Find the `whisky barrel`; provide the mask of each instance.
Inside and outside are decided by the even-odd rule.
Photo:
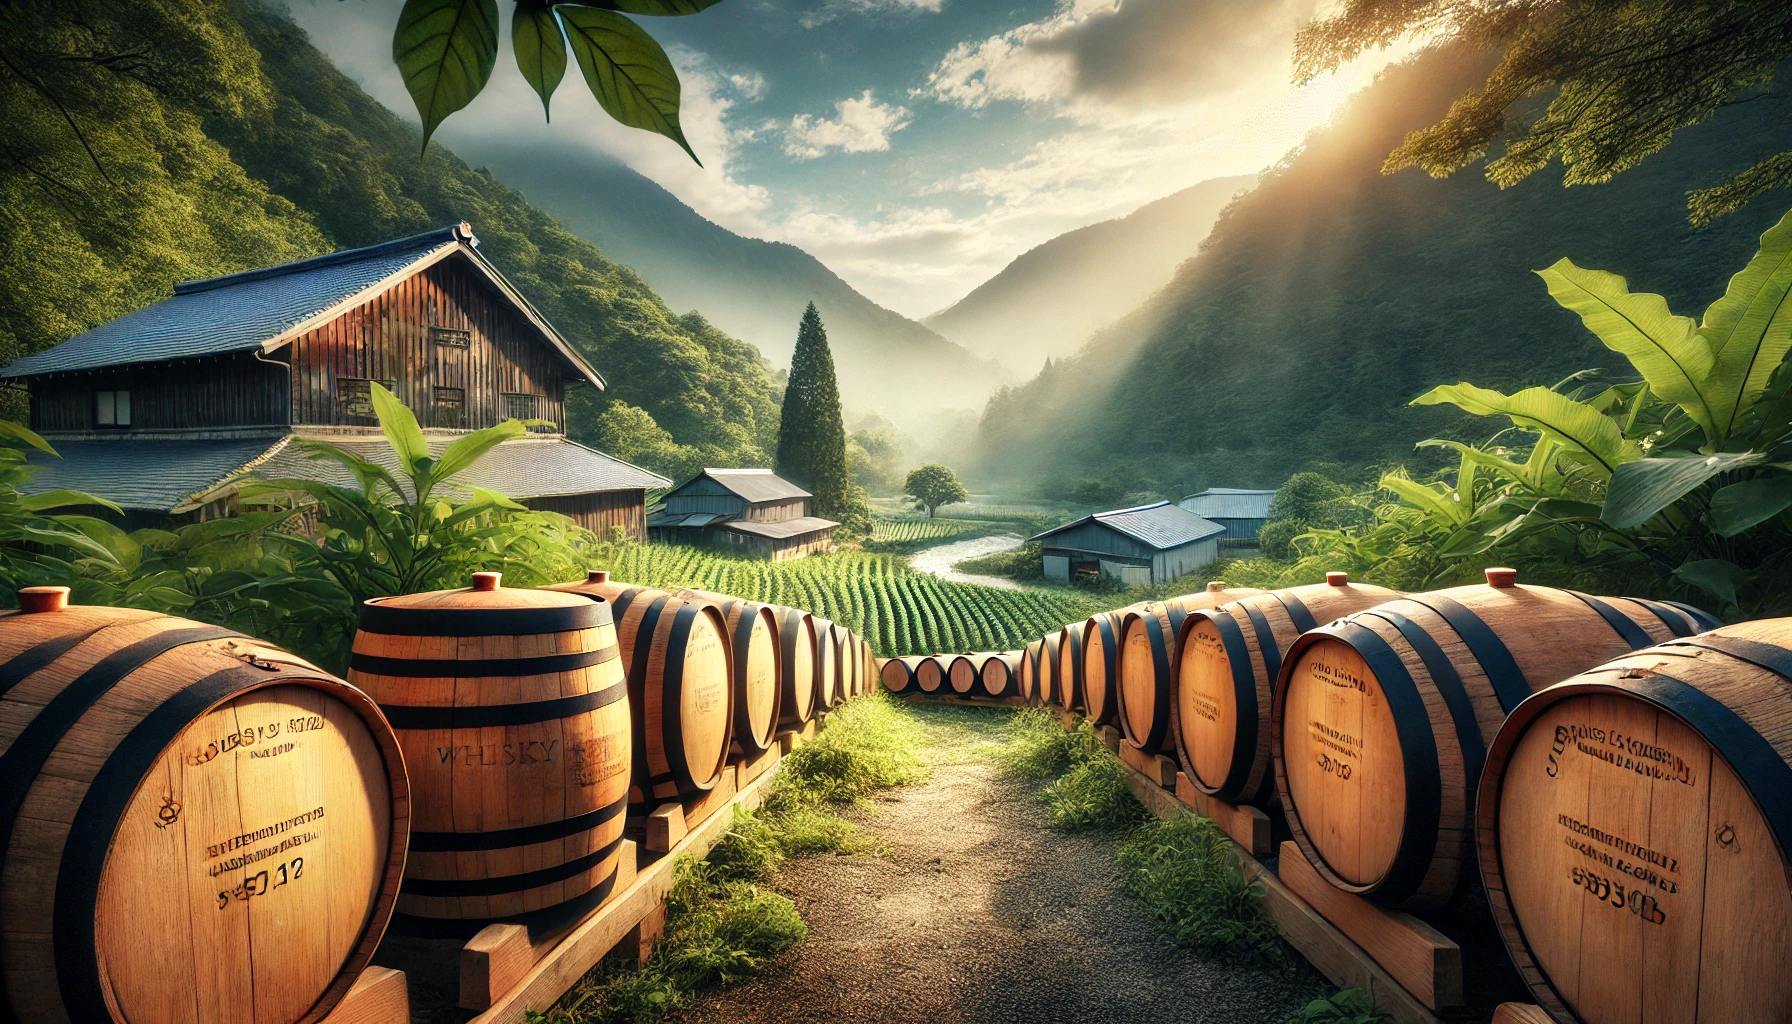
[[[948,682],[955,695],[962,698],[982,697],[981,682],[983,666],[993,655],[983,652],[962,654],[952,659],[948,672]]]
[[[1745,622],[1625,655],[1539,692],[1520,703],[1491,743],[1475,812],[1482,873],[1497,926],[1534,999],[1558,1019],[1603,1024],[1644,1020],[1776,1024],[1792,1017],[1792,728],[1792,618]]]
[[[849,629],[840,623],[835,623],[832,628],[835,646],[836,685],[835,692],[835,707],[843,703],[854,694],[853,668],[853,651],[855,646]]]
[[[780,728],[799,728],[813,719],[816,709],[815,702],[818,644],[813,618],[807,611],[780,606],[771,606],[779,625],[781,654]]]
[[[880,674],[879,660],[869,642],[860,638],[860,644],[862,651],[862,660],[864,667],[864,690],[869,693],[876,690]]]
[[[1055,677],[1058,681],[1058,703],[1067,710],[1081,710],[1084,706],[1083,690],[1084,682],[1082,674],[1084,637],[1086,621],[1068,623],[1060,632],[1059,660]]]
[[[1086,719],[1095,726],[1113,724],[1118,708],[1116,690],[1119,616],[1103,611],[1086,620],[1083,632],[1083,651],[1080,696]]]
[[[711,604],[683,599],[663,591],[617,583],[594,571],[585,582],[558,584],[543,590],[610,602],[633,717],[633,798],[644,807],[712,790],[726,766],[732,735],[734,705],[728,629],[720,612]]]
[[[817,713],[825,712],[839,703],[838,692],[839,677],[838,664],[838,645],[834,634],[835,624],[830,620],[816,616],[812,616],[816,639],[816,665],[814,705]]]
[[[415,922],[458,922],[453,930],[471,932],[493,920],[536,914],[572,901],[592,907],[607,895],[616,875],[631,770],[630,705],[609,604],[574,595],[502,588],[498,573],[476,573],[470,588],[371,600],[363,605],[350,663],[350,680],[377,700],[395,730],[409,770],[414,800],[411,842],[398,914]]]
[[[1185,619],[1193,612],[1264,592],[1254,588],[1226,588],[1223,583],[1213,582],[1203,591],[1159,602],[1149,602],[1120,609],[1114,676],[1117,715],[1126,743],[1149,754],[1176,754],[1170,727],[1174,677],[1172,671],[1177,639]]]
[[[1022,652],[1010,651],[990,654],[983,663],[980,673],[982,695],[994,699],[1005,699],[1015,695],[1017,679]]]
[[[1702,623],[1676,608],[1625,598],[1599,598],[1547,587],[1519,586],[1511,569],[1489,569],[1486,584],[1408,595],[1305,632],[1285,654],[1271,712],[1272,746],[1278,789],[1293,837],[1315,868],[1335,886],[1384,904],[1420,910],[1440,906],[1455,895],[1473,844],[1472,799],[1491,740],[1507,713],[1532,692],[1632,650],[1695,632]]]
[[[885,660],[878,672],[883,686],[888,692],[900,694],[916,689],[915,670],[921,659],[917,657],[899,657]]]
[[[1326,583],[1272,591],[1192,613],[1184,620],[1173,659],[1174,698],[1171,703],[1171,734],[1190,781],[1199,790],[1229,802],[1265,806],[1274,793],[1275,780],[1270,753],[1270,731],[1267,718],[1283,654],[1303,631],[1401,596],[1398,592],[1377,586],[1351,583],[1346,572],[1326,573]]]
[[[775,743],[781,708],[782,683],[780,677],[782,658],[779,624],[771,606],[722,594],[686,588],[677,592],[682,599],[711,603],[722,615],[728,630],[734,705],[733,742],[746,754],[757,754],[768,749]]]
[[[1061,639],[1060,634],[1054,633],[1042,638],[1038,667],[1036,703],[1042,706],[1055,706],[1058,702],[1060,691],[1058,672],[1060,663]]]
[[[133,1024],[283,1024],[320,1018],[341,999],[374,952],[395,907],[409,832],[410,795],[397,741],[369,696],[293,655],[221,627],[135,609],[66,606],[67,588],[40,587],[20,592],[21,611],[0,614],[0,1018],[25,1021],[127,1021]]]
[[[915,670],[915,679],[918,690],[926,694],[938,694],[946,685],[946,675],[949,665],[942,663],[938,656],[925,656],[920,659]]]
[[[1032,641],[1022,650],[1016,680],[1016,695],[1022,702],[1030,705],[1036,703],[1038,684],[1038,663],[1041,656],[1043,641]]]

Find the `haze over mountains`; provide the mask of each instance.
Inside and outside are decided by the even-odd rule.
[[[1044,359],[1068,356],[1086,342],[1091,333],[1126,314],[1170,281],[1177,265],[1194,255],[1224,205],[1257,181],[1253,174],[1208,180],[1146,205],[1130,214],[1065,233],[1026,252],[952,306],[923,320],[927,326],[975,353],[999,360],[1011,368],[1032,372]]]

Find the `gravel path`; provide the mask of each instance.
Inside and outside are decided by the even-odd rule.
[[[910,565],[919,571],[935,575],[950,581],[1013,590],[1027,589],[1015,581],[1001,577],[963,573],[952,568],[955,562],[1018,549],[1024,545],[1024,538],[1016,534],[998,534],[951,542],[918,551],[909,556]]]
[[[1001,778],[980,755],[997,714],[921,712],[935,741],[933,781],[893,793],[860,819],[865,829],[890,850],[887,857],[862,855],[792,861],[774,884],[795,901],[810,929],[810,936],[761,977],[705,998],[681,1016],[684,1021],[741,1024],[784,1022],[1091,1024],[1138,1021],[1162,1024],[1281,1024],[1312,995],[1305,975],[1227,968],[1167,948],[1137,904],[1119,890],[1111,876],[1114,840],[1057,833],[1047,827],[1030,785]]]

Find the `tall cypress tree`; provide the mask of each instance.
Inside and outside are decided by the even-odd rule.
[[[835,517],[848,509],[849,489],[843,420],[834,366],[824,324],[812,301],[803,313],[784,397],[775,472],[814,494],[814,514]]]

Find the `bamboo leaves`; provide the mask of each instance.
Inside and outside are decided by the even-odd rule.
[[[1640,526],[1668,507],[1718,475],[1764,462],[1766,457],[1759,453],[1739,453],[1636,460],[1620,466],[1613,475],[1608,486],[1603,514],[1606,523],[1617,529],[1628,529]]]
[[[519,72],[542,100],[545,116],[566,71],[569,44],[592,93],[604,110],[621,124],[666,135],[697,160],[679,121],[681,89],[677,74],[661,45],[624,14],[661,17],[697,14],[722,0],[594,0],[557,4],[549,0],[516,0],[512,23],[512,47]],[[486,86],[496,61],[499,37],[497,0],[406,0],[394,35],[393,56],[422,119],[424,148],[443,119],[467,106]]]

